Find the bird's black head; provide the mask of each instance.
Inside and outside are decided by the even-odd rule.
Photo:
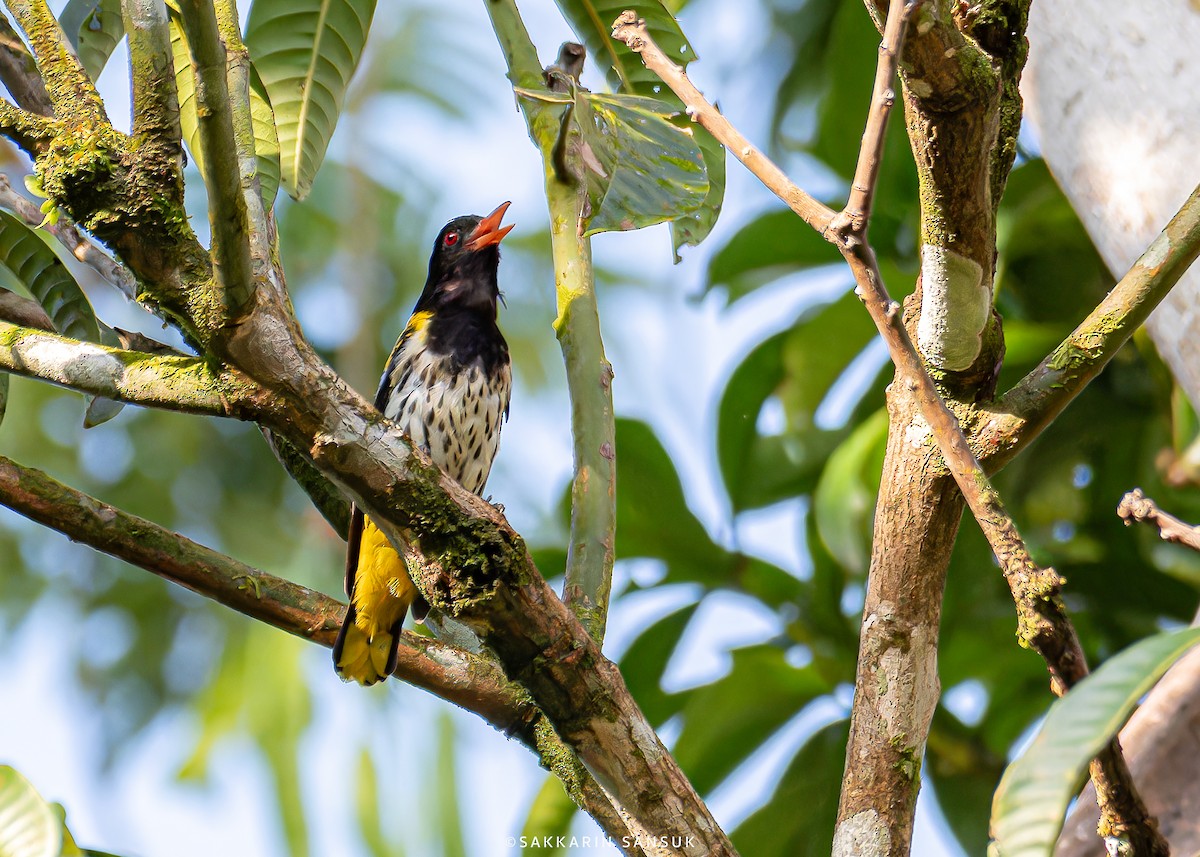
[[[500,241],[514,226],[499,226],[510,203],[504,202],[488,216],[467,215],[456,218],[445,225],[437,237],[430,260],[428,279],[415,311],[435,310],[449,308],[491,311],[494,318],[499,294],[497,278]]]

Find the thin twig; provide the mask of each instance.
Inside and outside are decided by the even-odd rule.
[[[95,244],[82,235],[71,219],[61,212],[55,224],[48,222],[44,215],[34,203],[11,187],[7,174],[0,174],[0,207],[10,211],[19,217],[29,226],[43,229],[52,235],[70,251],[74,257],[90,267],[128,298],[135,298],[137,290],[136,282],[129,270],[109,256]]]
[[[1136,488],[1124,495],[1117,508],[1117,514],[1129,526],[1135,522],[1148,523],[1158,528],[1160,536],[1163,540],[1183,545],[1200,552],[1200,527],[1188,525],[1178,518],[1161,510],[1152,499],[1146,496],[1140,488]]]
[[[757,177],[807,223],[823,235],[835,212],[795,185],[782,170],[740,133],[693,85],[683,69],[666,56],[653,40],[635,12],[627,9],[613,23],[613,36],[627,44],[631,50],[640,53],[647,67],[656,73],[683,102],[688,115],[709,131]]]
[[[875,254],[867,240],[867,223],[846,209],[819,232],[839,248],[854,274],[857,295],[862,299],[883,338],[903,383],[909,385],[951,472],[1000,563],[1016,603],[1019,620],[1018,639],[1045,658],[1055,692],[1061,695],[1087,674],[1086,660],[1075,631],[1067,616],[1060,595],[1063,580],[1053,569],[1037,567],[1000,497],[976,459],[953,413],[946,406],[903,325],[900,305],[891,299],[880,275]],[[880,56],[876,90],[869,115],[853,191],[858,208],[868,208],[880,165],[878,156],[894,96],[888,98],[889,82],[894,80],[904,31],[921,0],[892,0],[885,40]],[[1144,833],[1151,845],[1145,854],[1165,854],[1165,846],[1132,785],[1115,741],[1091,766],[1100,792],[1128,799],[1127,805],[1106,807],[1113,816],[1111,827],[1136,835]],[[703,115],[713,110],[653,42],[643,22],[627,10],[614,24],[614,34],[643,56],[646,65],[689,105],[689,113]],[[724,120],[705,126],[732,151],[737,142]],[[768,184],[790,207],[794,185],[776,168],[762,173],[782,177],[787,195]]]
[[[195,88],[201,149],[207,170],[206,181],[209,203],[209,218],[212,230],[214,273],[221,292],[228,322],[237,322],[251,306],[255,287],[249,242],[248,214],[242,191],[230,96],[227,80],[227,54],[221,38],[213,5],[199,0],[181,0],[180,8],[196,80]]]

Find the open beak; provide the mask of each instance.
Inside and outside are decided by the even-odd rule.
[[[513,229],[515,224],[511,224],[502,228],[500,224],[506,211],[511,203],[507,200],[480,222],[470,235],[465,245],[470,251],[477,251],[487,246],[499,244],[502,239]]]

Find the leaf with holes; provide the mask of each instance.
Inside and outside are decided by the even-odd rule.
[[[265,89],[254,68],[251,67],[250,106],[259,181],[264,205],[269,210],[276,197],[280,182],[280,146],[273,113]],[[195,81],[189,50],[177,9],[172,6],[170,18],[170,31],[180,114],[180,126],[191,156],[202,176],[205,171],[199,139],[199,130],[195,94]]]
[[[246,29],[245,41],[272,108],[280,147],[281,182],[285,190],[297,200],[305,197],[322,162],[337,122],[350,82],[362,55],[376,5],[375,0],[258,0],[252,5]]]
[[[100,340],[99,328],[93,309],[84,292],[55,253],[36,233],[21,220],[5,212],[0,212],[0,262],[41,304],[60,333],[78,339],[96,342]]]
[[[624,95],[601,95],[580,90],[575,101],[575,117],[582,136],[583,157],[591,212],[585,223],[586,234],[635,229],[684,217],[703,206],[710,186],[698,145],[688,129],[681,129],[671,122],[667,106],[653,99]]]

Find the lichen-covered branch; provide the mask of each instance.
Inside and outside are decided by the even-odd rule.
[[[175,83],[167,10],[163,0],[122,0],[124,27],[128,36],[133,94],[133,122],[132,135],[137,146],[162,145],[177,157],[181,156],[182,148],[178,98]]]
[[[111,348],[0,320],[0,369],[66,387],[81,392],[129,403],[189,413],[248,418],[267,406],[260,388],[235,372],[215,372],[206,361],[193,357],[150,354]]]
[[[24,32],[32,48],[35,60],[56,115],[60,119],[71,119],[88,126],[108,126],[108,121],[104,106],[93,84],[71,47],[45,0],[5,0],[6,6]]]
[[[43,81],[37,70],[35,61],[23,42],[13,29],[6,17],[0,15],[0,80],[16,101],[19,106],[30,112],[49,117],[53,115],[53,107]]]
[[[54,135],[54,124],[41,116],[21,109],[0,97],[0,133],[16,142],[23,150],[34,156],[43,151],[46,144]]]
[[[180,9],[196,80],[196,96],[200,146],[208,172],[206,178],[213,249],[213,270],[221,293],[226,321],[235,323],[250,309],[255,289],[249,242],[249,230],[246,203],[243,196],[230,93],[227,80],[227,53],[220,34],[213,5],[199,0],[181,0]]]
[[[972,439],[978,453],[990,471],[999,469],[1039,434],[1076,397],[1138,329],[1200,254],[1200,188],[1198,186],[1157,238],[1089,316],[1033,370],[986,410]]]
[[[546,122],[546,107],[520,98],[531,138],[542,154],[555,275],[557,310],[554,326],[563,354],[570,402],[574,461],[570,533],[563,597],[598,643],[603,641],[611,589],[616,521],[615,421],[612,394],[613,369],[605,356],[596,297],[590,238],[584,236],[580,223],[587,196],[578,146],[567,123]],[[486,4],[508,65],[510,79],[544,85],[536,53],[513,2],[493,2]],[[570,57],[582,68],[582,46],[574,45],[563,54]]]
[[[0,206],[18,216],[29,226],[44,229],[58,240],[80,261],[89,266],[128,297],[133,298],[136,294],[136,283],[128,270],[110,257],[96,245],[82,235],[69,218],[61,214],[55,223],[49,223],[37,205],[11,187],[8,176],[0,173]]]

